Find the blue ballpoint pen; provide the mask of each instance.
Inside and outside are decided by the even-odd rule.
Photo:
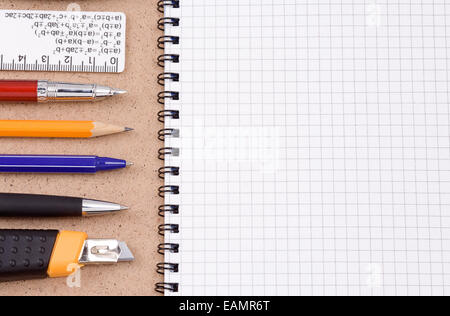
[[[123,160],[111,158],[94,156],[78,156],[56,155],[0,155],[0,172],[6,173],[95,173],[98,171],[104,171],[124,168],[132,164]]]

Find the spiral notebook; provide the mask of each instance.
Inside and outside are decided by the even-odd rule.
[[[156,287],[167,295],[433,295],[450,294],[450,94],[449,90],[450,36],[450,5],[446,1],[416,0],[301,0],[173,0],[159,2],[159,8],[166,15],[158,24],[166,33],[158,42],[162,51],[159,63],[164,69],[158,80],[164,87],[158,98],[165,108],[158,117],[166,125],[158,134],[164,145],[159,154],[164,163],[159,175],[166,180],[159,193],[166,199],[159,211],[166,223],[158,228],[165,238],[158,251],[165,256],[158,268],[166,279]]]

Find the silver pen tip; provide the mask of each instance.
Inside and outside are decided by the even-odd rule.
[[[132,166],[135,164],[131,162],[127,162],[126,165],[127,166]]]
[[[120,206],[120,211],[130,210],[129,209],[129,207],[121,205]]]
[[[118,204],[109,202],[94,200],[83,200],[82,203],[82,212],[83,216],[93,216],[110,214],[122,211],[128,209],[128,207]]]
[[[127,262],[134,261],[135,258],[125,242],[119,242],[120,254],[118,261],[121,262]]]
[[[127,93],[127,91],[125,90],[117,89],[113,89],[113,95],[122,95]]]

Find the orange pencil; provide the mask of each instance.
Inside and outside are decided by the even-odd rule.
[[[134,130],[127,127],[122,127],[91,121],[46,121],[24,120],[0,120],[0,137],[31,137],[35,138],[39,137],[46,138],[89,138],[102,136]]]

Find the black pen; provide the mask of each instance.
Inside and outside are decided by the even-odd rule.
[[[128,209],[128,207],[113,203],[102,201],[72,197],[26,194],[4,193],[0,193],[0,217],[78,217],[85,216],[104,215],[122,211]]]

